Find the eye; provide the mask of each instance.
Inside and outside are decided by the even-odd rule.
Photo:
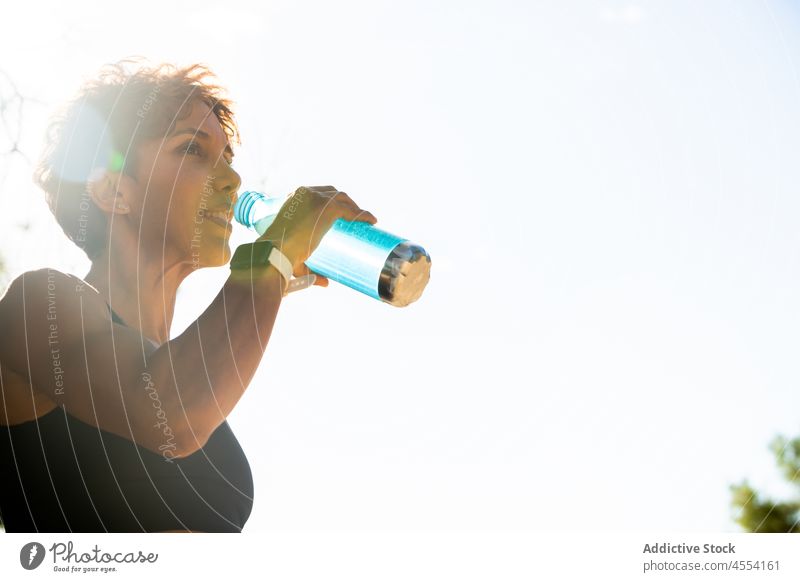
[[[200,155],[201,151],[198,143],[194,141],[190,141],[180,147],[180,151],[185,154],[192,155]]]

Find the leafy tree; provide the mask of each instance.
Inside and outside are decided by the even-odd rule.
[[[770,444],[769,448],[775,455],[779,467],[790,484],[798,487],[798,499],[790,501],[775,501],[760,494],[749,485],[746,480],[737,485],[731,485],[732,497],[732,505],[736,511],[735,521],[747,531],[757,533],[800,533],[800,437],[790,440],[779,434]]]

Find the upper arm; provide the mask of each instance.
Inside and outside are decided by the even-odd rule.
[[[28,379],[32,387],[54,401],[72,415],[88,423],[133,440],[144,447],[156,450],[164,441],[163,431],[157,430],[157,409],[148,386],[147,359],[156,350],[137,330],[112,323],[104,300],[93,288],[77,278],[52,269],[42,269],[22,274],[14,280],[0,302],[0,326],[6,338],[0,345],[0,362]]]

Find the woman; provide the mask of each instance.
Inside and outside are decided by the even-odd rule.
[[[169,334],[178,286],[195,268],[223,266],[232,260],[228,242],[240,178],[231,166],[238,133],[230,105],[203,66],[148,68],[128,59],[107,67],[54,119],[35,177],[63,231],[88,255],[92,266],[83,279],[51,268],[27,272],[16,278],[0,301],[0,328],[5,332],[0,352],[0,513],[8,532],[241,531],[252,508],[253,484],[247,460],[226,420],[257,370],[290,278],[309,274],[304,263],[335,219],[377,221],[345,194],[330,186],[298,188],[256,245],[242,245],[234,257],[229,278],[213,302],[185,332],[171,340]],[[328,280],[319,276],[315,284],[325,286]]]

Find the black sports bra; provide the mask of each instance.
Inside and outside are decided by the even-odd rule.
[[[185,529],[206,532],[240,532],[251,513],[253,498],[252,474],[245,454],[226,421],[220,425],[203,448],[187,457],[168,461],[161,455],[138,446],[130,440],[85,423],[58,407],[36,419],[12,426],[0,426],[0,512],[7,532],[149,532]],[[121,319],[111,310],[113,320],[125,326]]]

